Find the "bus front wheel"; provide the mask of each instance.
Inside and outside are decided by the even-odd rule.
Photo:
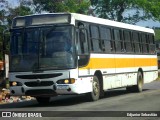
[[[99,81],[97,77],[98,76],[94,76],[93,78],[92,87],[92,92],[88,94],[88,96],[91,101],[95,101],[99,99],[100,95],[100,86]]]

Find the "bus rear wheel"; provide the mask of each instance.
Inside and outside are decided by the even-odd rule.
[[[137,75],[137,85],[135,87],[135,91],[138,92],[142,92],[143,88],[143,77],[142,72],[139,71]]]
[[[37,102],[40,104],[48,104],[50,101],[50,97],[36,97]]]
[[[130,92],[142,92],[143,88],[143,77],[142,72],[138,71],[137,76],[137,85],[126,87],[126,90]]]
[[[99,99],[100,95],[100,86],[99,81],[97,77],[98,76],[94,76],[93,78],[92,87],[93,88],[91,93],[89,93],[87,94],[90,100],[93,101],[97,101]]]

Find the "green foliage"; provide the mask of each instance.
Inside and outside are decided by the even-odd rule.
[[[23,0],[23,3],[19,6],[15,8],[11,8],[8,4],[7,0],[3,0],[5,1],[3,2],[0,1],[0,2],[4,7],[4,8],[0,10],[0,60],[4,59],[3,58],[2,51],[3,46],[2,45],[3,36],[3,32],[6,28],[6,27],[10,28],[7,26],[10,26],[13,18],[17,16],[19,16],[28,15],[33,13],[28,5],[30,3],[26,2],[24,2],[28,0]],[[7,48],[5,52],[8,52],[9,46],[8,44],[7,47]],[[10,38],[9,37],[9,34],[7,34],[6,37],[7,37],[6,39]],[[7,25],[5,21],[8,21],[8,23]]]
[[[151,19],[156,20],[160,20],[160,1],[158,0],[92,0],[91,4],[94,6],[95,6],[95,11],[97,15],[102,18],[105,18],[118,21],[121,22],[129,23],[134,24],[142,20],[146,20]],[[125,13],[125,17],[124,15]]]
[[[10,39],[10,33],[9,32],[5,32],[5,35],[3,35],[4,29],[5,31],[7,26],[2,25],[4,26],[2,26],[1,24],[0,29],[0,60],[3,60],[3,36],[5,38],[6,44],[6,48],[4,52],[7,53],[9,52],[9,43],[8,43]]]
[[[3,49],[2,42],[3,37],[2,39],[3,28],[4,27],[0,26],[0,60],[2,60],[2,47]]]
[[[90,4],[90,1],[88,0],[33,0],[33,2],[36,7],[35,11],[40,13],[42,11],[47,11],[51,13],[58,12],[71,12],[80,13],[87,14]]]
[[[160,41],[160,28],[154,30],[155,32],[155,39],[156,41]]]
[[[19,6],[15,8],[9,8],[9,16],[8,14],[7,18],[9,25],[11,25],[12,19],[17,16],[22,16],[26,15],[33,14],[33,13],[29,7],[25,6]]]

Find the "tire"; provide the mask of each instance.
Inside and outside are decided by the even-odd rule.
[[[130,92],[142,92],[143,88],[143,77],[142,72],[138,71],[137,76],[137,85],[131,86],[126,87],[126,90]]]
[[[141,72],[139,71],[137,75],[137,85],[135,87],[135,92],[142,92],[143,88],[143,76]]]
[[[50,97],[36,97],[37,102],[40,104],[48,104],[50,101]]]
[[[100,86],[99,81],[96,75],[95,77],[94,75],[93,80],[93,84],[92,82],[93,88],[92,92],[87,94],[87,96],[88,96],[90,101],[97,101],[99,99],[100,95]]]

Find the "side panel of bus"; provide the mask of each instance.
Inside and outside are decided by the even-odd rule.
[[[154,38],[153,34],[149,33],[136,31],[127,29],[122,29],[117,27],[105,26],[97,24],[92,23],[88,23],[82,22],[87,30],[88,36],[90,54],[89,57],[88,62],[89,63],[84,66],[79,68],[79,76],[83,77],[88,76],[94,76],[97,72],[98,71],[102,75],[102,79],[99,78],[100,82],[102,80],[103,85],[102,83],[103,90],[111,89],[114,88],[125,87],[135,85],[137,84],[137,74],[140,70],[141,74],[142,72],[144,83],[147,83],[153,81],[158,76],[157,73],[157,59],[155,53],[155,49]]]

